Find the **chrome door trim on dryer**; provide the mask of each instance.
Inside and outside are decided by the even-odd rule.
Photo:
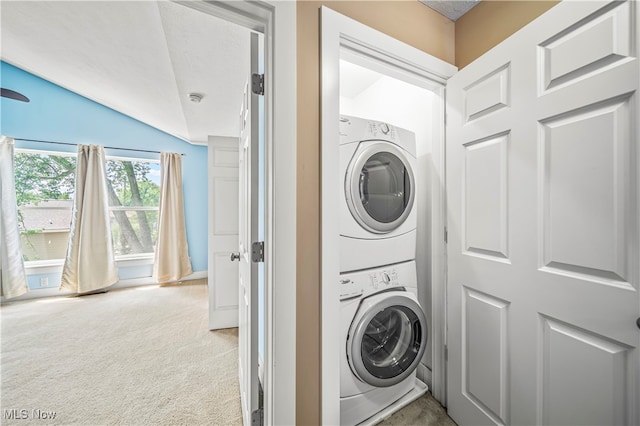
[[[364,148],[358,147],[357,154],[349,165],[345,179],[345,195],[348,207],[352,215],[361,226],[371,232],[381,234],[387,233],[394,230],[404,222],[411,212],[415,197],[415,179],[413,170],[403,150],[386,141],[362,141],[360,145],[369,145]],[[389,195],[403,198],[403,208],[401,214],[388,221],[378,220],[367,208],[362,198],[369,196],[363,193],[363,172],[369,160],[378,154],[387,154],[401,162],[404,168],[401,183],[396,183],[402,186],[402,191]],[[409,193],[407,200],[407,180]],[[386,173],[393,173],[392,170]]]
[[[347,341],[347,353],[350,366],[354,374],[366,383],[379,387],[387,387],[399,383],[409,376],[417,367],[426,348],[427,342],[427,325],[425,316],[418,302],[408,292],[402,291],[390,296],[388,292],[378,293],[363,300],[358,312],[365,311],[362,315],[357,314],[352,324]],[[378,360],[364,359],[363,348],[365,337],[371,338],[370,324],[379,331],[380,325],[371,324],[380,314],[390,309],[401,316],[400,331],[401,335],[396,337],[395,342],[390,342],[391,337],[388,333],[377,347],[377,351],[383,351],[388,354],[383,361]],[[393,348],[384,347],[389,343],[393,343]]]

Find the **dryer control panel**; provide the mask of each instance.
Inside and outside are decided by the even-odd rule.
[[[394,267],[389,267],[391,268],[385,270],[372,272],[369,275],[369,286],[374,290],[385,289],[389,287],[398,286],[398,273]]]
[[[393,143],[406,151],[415,157],[416,155],[416,140],[414,132],[384,122],[349,116],[345,115],[341,115],[339,125],[339,144],[342,145],[367,141],[384,141]]]
[[[415,261],[411,261],[398,264],[372,269],[342,274],[340,275],[339,286],[340,300],[350,299],[362,296],[365,296],[395,287],[416,288],[417,286],[416,268]]]
[[[401,136],[407,137],[407,134],[412,133],[398,128],[388,123],[343,115],[340,118],[339,130],[340,130],[341,143],[346,143],[358,140],[383,140],[398,143]]]
[[[396,139],[396,132],[395,127],[386,123],[382,122],[373,121],[369,121],[369,132],[373,138],[382,138],[380,139],[395,141]]]

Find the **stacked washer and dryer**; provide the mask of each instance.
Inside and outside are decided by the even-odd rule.
[[[416,370],[427,345],[427,325],[424,313],[418,301],[415,257],[417,216],[416,207],[416,147],[415,136],[412,132],[381,122],[346,116],[340,116],[340,173],[345,182],[341,185],[340,224],[340,277],[341,337],[344,344],[341,348],[340,420],[342,425],[371,424],[381,420],[381,411],[386,415],[405,404],[409,393],[415,398],[426,392],[426,386],[416,378]]]

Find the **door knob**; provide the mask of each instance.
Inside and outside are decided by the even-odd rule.
[[[640,316],[636,321],[636,325],[637,325],[639,329],[640,327]]]
[[[230,258],[231,261],[238,260],[239,262],[240,258],[240,253],[231,253]]]

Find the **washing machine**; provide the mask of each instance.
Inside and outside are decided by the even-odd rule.
[[[387,123],[348,116],[340,116],[340,174],[341,178],[340,193],[340,271],[345,272],[366,269],[415,259],[417,214],[416,209],[416,143],[414,133]]]
[[[340,289],[341,339],[340,425],[368,424],[377,413],[385,410],[385,417],[394,411],[394,404],[400,408],[408,403],[406,395],[412,392],[413,400],[426,392],[426,386],[416,378],[416,370],[427,344],[427,325],[425,316],[417,298],[416,266],[414,261],[340,275],[339,285]],[[397,405],[402,398],[403,405]]]

